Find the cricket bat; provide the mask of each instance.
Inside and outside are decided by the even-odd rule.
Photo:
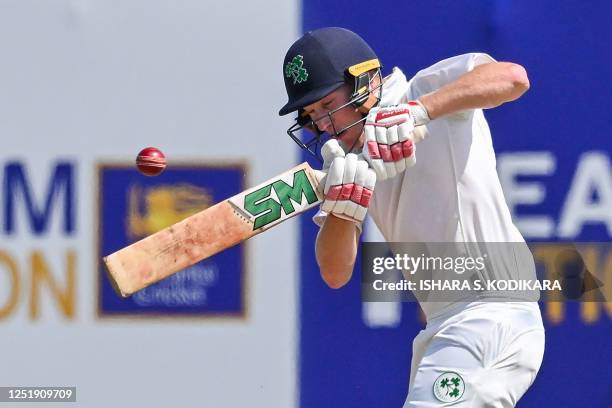
[[[323,194],[317,188],[325,173],[312,168],[305,162],[259,185],[234,196],[113,253],[103,258],[115,289],[122,297],[126,297],[185,268],[239,243],[315,206],[323,201]]]

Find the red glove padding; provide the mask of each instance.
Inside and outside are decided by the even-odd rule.
[[[363,157],[375,171],[379,180],[395,177],[416,163],[416,139],[413,133],[415,126],[425,124],[429,119],[424,108],[416,101],[389,107],[376,107],[371,109],[367,117],[364,128],[365,134],[365,142],[363,148]]]
[[[374,189],[376,181],[376,173],[369,167],[367,162],[355,154],[350,153],[346,155],[335,139],[331,139],[322,147],[322,155],[324,159],[323,171],[327,171],[327,175],[323,180],[325,197],[320,209],[338,217],[360,223],[364,220]]]

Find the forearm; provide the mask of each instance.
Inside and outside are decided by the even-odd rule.
[[[326,219],[318,234],[316,242],[316,256],[322,277],[328,286],[335,288],[339,288],[345,285],[349,281],[353,271],[357,252],[359,230],[353,222],[349,221],[329,215]]]
[[[464,110],[482,108],[491,108],[519,98],[529,87],[529,82],[526,72],[522,66],[506,62],[495,62],[481,65],[432,93],[423,96],[419,99],[426,109],[431,120],[445,115]]]

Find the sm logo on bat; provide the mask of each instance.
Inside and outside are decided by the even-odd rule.
[[[271,226],[308,209],[320,202],[320,198],[311,180],[308,176],[306,169],[302,169],[291,171],[282,174],[277,179],[262,186],[258,186],[241,194],[237,200],[229,199],[234,205],[243,202],[242,207],[254,225],[253,230]]]

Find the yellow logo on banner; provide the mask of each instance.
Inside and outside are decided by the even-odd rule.
[[[144,189],[136,185],[130,188],[128,201],[128,236],[134,240],[154,233],[166,227],[176,223],[190,216],[211,206],[212,202],[212,195],[204,189],[190,184],[180,184],[178,185],[162,185]]]

